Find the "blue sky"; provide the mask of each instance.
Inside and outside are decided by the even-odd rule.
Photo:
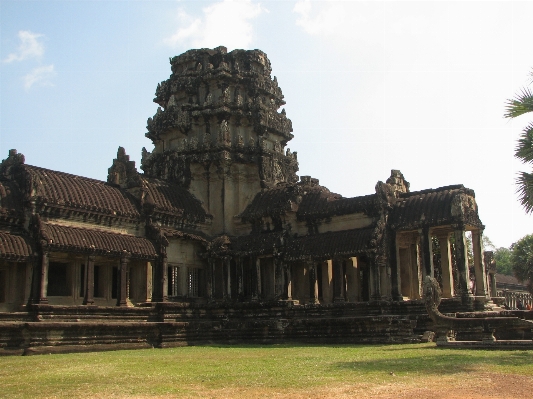
[[[529,169],[512,158],[516,139],[531,117],[525,116],[509,121],[503,118],[505,100],[527,85],[533,62],[530,28],[533,2],[293,1],[0,1],[0,158],[5,158],[12,147],[25,155],[28,164],[105,180],[118,146],[123,146],[139,167],[142,146],[151,151],[151,142],[144,137],[146,121],[158,108],[152,101],[157,83],[170,76],[169,57],[197,47],[259,48],[267,53],[285,97],[287,116],[292,120],[295,138],[288,144],[292,151],[298,151],[300,174],[319,178],[322,185],[347,197],[373,193],[377,180],[386,180],[392,169],[401,169],[413,191],[460,183],[475,190],[485,232],[497,246],[507,246],[531,231],[532,217],[525,215],[517,201],[514,182],[517,171]]]

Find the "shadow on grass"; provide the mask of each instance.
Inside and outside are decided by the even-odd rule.
[[[334,369],[363,371],[369,373],[418,373],[426,375],[452,375],[467,372],[490,365],[503,366],[530,366],[533,360],[531,353],[525,352],[491,352],[493,356],[487,356],[487,352],[481,351],[477,353],[446,352],[443,350],[438,350],[439,353],[430,354],[426,353],[419,356],[411,356],[403,358],[396,358],[369,360],[356,360],[348,362],[338,362],[332,365]],[[435,348],[428,347],[423,349],[431,349],[435,350]]]

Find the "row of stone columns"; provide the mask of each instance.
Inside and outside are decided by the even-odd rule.
[[[38,304],[48,304],[47,292],[48,286],[49,256],[48,251],[42,251],[39,263],[35,269],[33,283],[33,297],[32,302]],[[117,306],[127,306],[127,301],[128,289],[127,274],[129,262],[129,254],[126,253],[120,258],[118,270],[119,274],[117,290]],[[85,305],[94,305],[94,265],[95,257],[91,255],[86,256],[84,283],[86,285],[83,287],[85,292],[83,303]]]
[[[218,263],[223,270],[222,295],[223,299],[232,299],[232,284],[236,284],[237,288],[237,297],[243,296],[245,292],[244,273],[244,260],[248,259],[248,265],[250,273],[250,284],[249,288],[250,294],[250,299],[254,301],[259,299],[261,296],[261,258],[257,257],[239,258],[235,259],[236,282],[232,282],[231,271],[232,262],[230,257],[222,258],[209,258],[207,263],[206,276],[206,295],[208,300],[215,300],[216,268]]]
[[[410,275],[411,292],[407,293],[410,297],[418,297],[422,296],[421,285],[425,276],[434,277],[435,273],[433,264],[432,235],[429,228],[419,229],[417,236],[404,234],[407,238],[407,243],[401,240],[398,234],[396,238],[396,273],[395,277],[397,281],[394,288],[401,289],[401,269],[411,271],[403,275]],[[465,231],[463,226],[454,226],[453,231],[455,239],[455,260],[457,268],[457,278],[458,284],[455,288],[452,267],[452,257],[450,241],[451,231],[435,231],[435,235],[439,241],[440,248],[443,297],[449,297],[460,296],[464,301],[471,299],[473,295],[470,289],[470,276]],[[485,267],[483,260],[482,235],[481,230],[472,230],[472,248],[474,256],[475,284],[476,288],[475,295],[480,300],[488,297]],[[406,258],[400,255],[400,245],[407,251],[411,251]],[[413,292],[412,285],[416,282],[417,286]]]

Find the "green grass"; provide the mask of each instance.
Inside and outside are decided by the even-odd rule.
[[[478,372],[529,376],[533,375],[533,351],[498,351],[438,349],[432,344],[413,345],[337,346],[299,345],[249,346],[209,346],[127,351],[18,357],[0,357],[0,397],[19,398],[50,397],[58,398],[89,397],[205,397],[209,394],[215,396],[223,390],[257,392],[296,392],[350,384],[373,386],[390,382],[393,377],[407,385],[428,377],[462,379],[464,374]]]

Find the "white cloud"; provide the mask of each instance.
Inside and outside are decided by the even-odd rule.
[[[166,43],[173,47],[180,45],[196,48],[205,47],[216,47],[222,45],[229,49],[242,48],[248,48],[253,40],[253,25],[250,21],[266,11],[259,3],[255,4],[250,0],[223,0],[202,9],[203,13],[201,17],[192,17],[181,9],[178,14],[178,19],[181,27],[177,30],[175,34],[165,40]]]
[[[44,53],[44,46],[42,42],[37,39],[41,38],[44,35],[30,32],[31,31],[19,31],[18,36],[20,40],[20,44],[17,52],[9,54],[3,62],[8,63],[15,61],[23,61],[27,59],[33,58],[37,58],[41,57]]]
[[[300,15],[296,22],[297,25],[302,27],[306,33],[313,35],[324,35],[329,36],[338,32],[339,27],[343,25],[346,14],[343,3],[333,2],[325,2],[321,4],[321,8],[318,12],[314,12],[313,8],[309,0],[300,0],[295,5],[293,11]]]
[[[28,91],[33,85],[46,86],[53,86],[52,80],[56,75],[53,63],[52,65],[36,67],[30,73],[23,77],[24,82],[24,86]]]

